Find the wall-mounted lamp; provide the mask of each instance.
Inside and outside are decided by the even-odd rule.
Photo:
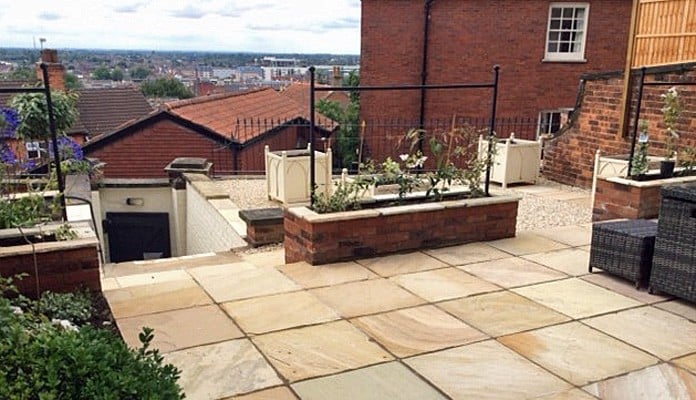
[[[130,206],[143,206],[144,204],[144,199],[142,198],[127,198],[126,200],[126,204]]]

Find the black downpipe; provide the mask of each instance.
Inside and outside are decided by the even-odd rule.
[[[424,4],[424,23],[423,40],[422,55],[421,78],[421,86],[425,86],[427,83],[427,72],[428,50],[430,23],[430,13],[433,0],[426,0]],[[424,132],[423,131],[425,127],[425,111],[426,89],[421,87],[420,94],[419,127],[420,131],[418,145],[419,151],[423,151]]]

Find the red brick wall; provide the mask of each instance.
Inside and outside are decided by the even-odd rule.
[[[243,148],[239,156],[239,162],[238,169],[244,173],[258,173],[265,174],[264,146],[268,144],[270,151],[287,150],[291,150],[296,148],[298,136],[302,130],[308,132],[306,127],[288,126],[279,131],[275,134],[265,137]]]
[[[622,111],[621,102],[621,95],[623,88],[623,79],[618,73],[613,76],[590,78],[586,81],[583,98],[577,113],[577,118],[569,130],[545,144],[543,174],[549,179],[574,186],[591,187],[595,154],[598,149],[605,155],[629,154],[630,150],[630,137],[619,133],[619,122]],[[662,156],[664,147],[665,133],[661,109],[663,105],[661,95],[671,86],[645,86],[641,110],[641,119],[647,120],[650,146],[649,155]],[[679,146],[696,146],[696,87],[676,84],[683,110],[676,128],[681,135]],[[661,68],[646,75],[646,82],[652,82],[656,80],[663,82],[696,82],[696,69],[690,65]],[[634,107],[637,99],[637,81],[633,88]],[[671,69],[678,73],[662,73]],[[630,122],[632,123],[634,110],[632,109]],[[632,134],[632,124],[628,130]]]
[[[429,45],[428,84],[491,82],[493,64],[501,65],[498,116],[536,117],[541,110],[574,106],[579,78],[585,72],[619,70],[624,66],[631,2],[624,0],[591,1],[584,63],[543,62],[549,1],[533,0],[505,0],[487,1],[461,0],[439,0],[432,3]],[[421,68],[424,0],[362,0],[361,85],[419,84]],[[451,118],[453,114],[470,117],[488,117],[490,112],[490,89],[476,90],[436,90],[427,93],[426,118]],[[361,94],[361,114],[362,119],[419,118],[419,91],[403,92],[365,92]]]
[[[511,237],[515,235],[518,200],[510,202],[475,206],[450,207],[435,211],[427,211],[349,218],[313,223],[286,210],[284,222],[285,236],[284,245],[286,263],[305,261],[314,265],[364,258],[403,251],[444,246]]]
[[[167,173],[163,170],[172,160],[178,157],[198,157],[205,158],[214,163],[213,171],[233,171],[233,151],[221,148],[221,144],[192,130],[168,120],[159,120],[131,134],[123,135],[118,139],[105,145],[87,151],[87,156],[97,158],[107,164],[103,171],[106,178],[167,178]]]
[[[36,256],[39,280],[39,291],[50,290],[56,292],[63,292],[72,291],[84,286],[94,290],[101,290],[99,267],[99,260],[96,241],[85,245],[69,248],[49,251],[44,247],[55,247],[55,243],[37,244],[37,252]],[[9,254],[3,254],[0,258],[0,276],[9,277],[19,274],[26,273],[26,277],[17,283],[20,292],[28,296],[37,297],[36,288],[36,274],[34,268],[34,258],[30,245],[16,247],[29,248],[24,252],[14,251]]]

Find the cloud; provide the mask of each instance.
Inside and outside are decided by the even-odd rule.
[[[265,9],[271,8],[275,5],[271,3],[259,3],[251,5],[243,6],[236,6],[232,4],[228,4],[216,12],[215,13],[221,16],[226,17],[240,17],[245,13],[259,10],[262,11]]]
[[[136,2],[134,3],[129,3],[117,5],[112,8],[114,12],[121,13],[134,13],[147,4],[144,2]]]
[[[320,25],[322,29],[330,30],[331,29],[351,29],[360,27],[360,22],[359,18],[345,17],[346,18],[341,18],[337,20],[324,22]]]
[[[61,15],[51,12],[43,12],[38,14],[38,17],[43,20],[52,21],[61,19]]]
[[[269,22],[268,24],[252,24],[247,26],[247,28],[253,31],[280,31],[303,32],[322,33],[326,31],[321,25],[309,24],[283,24],[273,23]]]
[[[170,14],[171,15],[178,18],[197,19],[201,18],[207,14],[207,12],[195,7],[191,5],[189,5],[181,9],[172,11]]]

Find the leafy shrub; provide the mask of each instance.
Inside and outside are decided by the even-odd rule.
[[[17,295],[12,278],[0,278],[0,365],[0,399],[71,399],[158,399],[183,399],[184,395],[177,383],[180,372],[172,364],[163,364],[163,358],[158,351],[149,349],[153,336],[152,329],[144,328],[140,336],[142,347],[133,351],[113,332],[87,325],[76,329],[67,329],[51,324],[45,315],[35,312],[40,310],[56,314],[61,306],[69,308],[60,312],[85,317],[84,308],[89,297],[82,294],[68,296],[53,294],[45,295],[40,301],[32,303],[20,295],[11,300],[3,295]]]
[[[84,325],[92,319],[95,311],[92,302],[91,294],[84,289],[83,291],[68,293],[57,293],[49,291],[43,292],[35,305],[36,309],[35,311],[46,316],[50,320],[55,319],[68,320],[77,325]]]

